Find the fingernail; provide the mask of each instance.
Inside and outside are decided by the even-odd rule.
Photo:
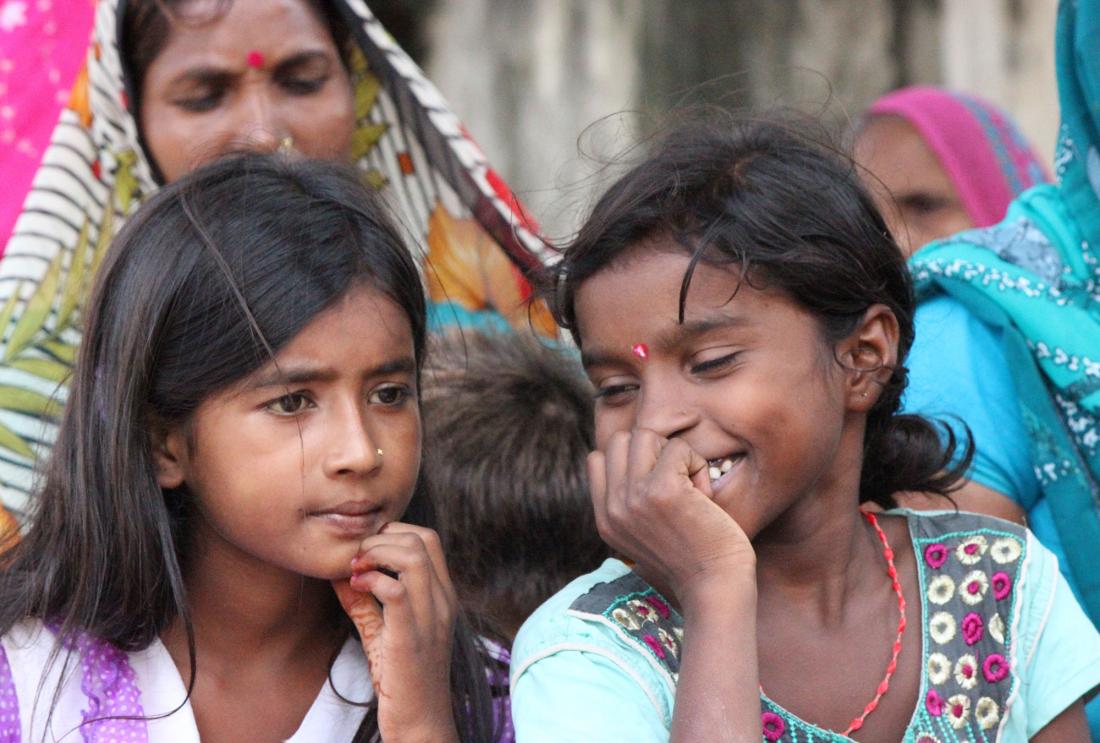
[[[357,573],[353,573],[349,581],[352,587],[358,588],[362,588],[364,586],[365,580],[364,582],[365,573],[355,572]]]

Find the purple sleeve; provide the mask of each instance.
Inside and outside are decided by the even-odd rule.
[[[13,676],[6,652],[2,644],[0,644],[0,743],[21,743],[21,730],[18,703]]]

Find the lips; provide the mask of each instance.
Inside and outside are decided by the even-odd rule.
[[[340,504],[320,510],[312,511],[307,515],[311,518],[316,519],[338,531],[351,536],[364,536],[378,531],[382,524],[383,508],[375,503],[363,501],[347,501]]]

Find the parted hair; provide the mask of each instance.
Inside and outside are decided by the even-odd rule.
[[[973,452],[969,440],[958,458],[960,443],[946,426],[941,428],[924,418],[898,412],[907,381],[906,356],[913,342],[915,301],[912,282],[902,254],[861,182],[856,167],[819,123],[787,116],[750,117],[728,113],[696,114],[655,137],[645,159],[616,181],[597,203],[560,261],[550,272],[546,288],[560,324],[582,345],[573,313],[576,288],[630,248],[652,238],[671,237],[691,259],[679,292],[681,322],[694,267],[699,263],[739,267],[738,274],[751,285],[776,289],[817,317],[824,341],[831,345],[850,334],[873,304],[884,304],[896,317],[900,330],[897,363],[867,419],[859,499],[891,508],[894,492],[915,491],[946,494],[959,484]]]
[[[62,639],[85,633],[127,651],[146,649],[172,621],[181,620],[187,631],[193,685],[197,665],[184,576],[192,544],[188,537],[196,504],[189,488],[161,489],[156,476],[153,429],[185,428],[202,402],[265,365],[315,318],[357,286],[375,288],[401,308],[409,321],[418,368],[426,346],[426,302],[418,268],[381,200],[350,167],[320,162],[292,162],[276,156],[249,155],[219,159],[159,191],[136,212],[113,242],[98,273],[85,316],[86,326],[58,436],[36,492],[28,532],[0,559],[0,636],[26,617],[54,623]],[[460,620],[456,633],[451,671],[454,712],[463,741],[486,741],[490,730],[488,687],[472,636]],[[405,520],[431,526],[427,498],[415,492]],[[376,699],[354,740],[367,741],[378,737]],[[343,616],[339,625],[354,635],[354,626]]]
[[[585,459],[593,447],[593,392],[575,354],[525,334],[467,333],[433,349],[423,385],[425,453],[422,475],[437,515],[437,524],[462,603],[499,639],[510,641],[519,625],[537,606],[573,578],[595,568],[609,552],[597,533],[587,485]]]

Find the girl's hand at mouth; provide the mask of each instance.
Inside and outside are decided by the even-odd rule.
[[[647,428],[613,433],[604,450],[592,452],[588,458],[588,473],[598,530],[608,545],[638,563],[638,572],[660,590],[671,590],[685,610],[714,590],[725,590],[747,578],[755,585],[755,554],[748,537],[735,520],[713,501],[707,461],[682,440],[666,438]]]
[[[383,741],[459,741],[452,713],[449,677],[455,620],[458,612],[458,601],[448,573],[437,533],[426,528],[393,522],[383,527],[378,534],[363,540],[351,578],[332,582],[343,608],[358,629],[378,700],[378,725]]]

